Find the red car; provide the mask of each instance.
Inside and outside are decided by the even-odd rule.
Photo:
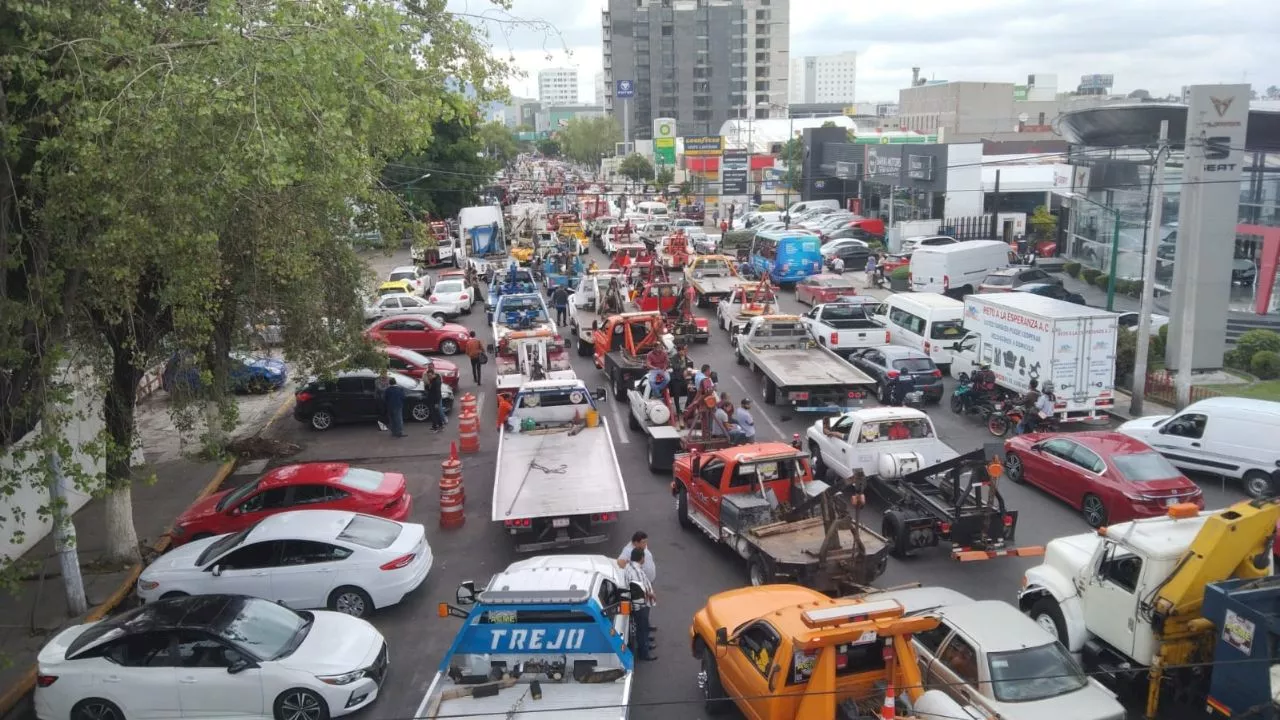
[[[461,325],[439,321],[430,316],[416,315],[400,315],[386,317],[373,323],[365,332],[367,337],[383,344],[409,349],[425,353],[440,353],[446,355],[453,355],[458,353],[469,336],[467,328]]]
[[[1034,433],[1016,436],[1005,442],[1004,474],[1013,481],[1035,485],[1080,510],[1086,522],[1095,529],[1111,523],[1164,515],[1172,504],[1193,503],[1203,510],[1204,502],[1201,490],[1151,447],[1141,441],[1117,432],[1097,431],[1073,433]]]
[[[296,509],[320,509],[353,511],[400,521],[408,520],[412,506],[412,498],[406,490],[404,475],[352,467],[344,463],[307,463],[283,466],[237,488],[214,494],[193,504],[177,519],[171,532],[172,544],[177,545],[211,536],[239,531],[270,515]]]
[[[393,346],[386,346],[382,349],[387,354],[390,370],[420,380],[425,373],[428,365],[434,366],[437,373],[441,375],[443,382],[456,390],[459,383],[459,373],[457,365],[450,361],[436,358],[430,358],[415,351]]]
[[[844,297],[852,297],[857,295],[857,290],[850,276],[826,273],[809,276],[795,284],[795,293],[797,302],[813,305],[834,302]]]

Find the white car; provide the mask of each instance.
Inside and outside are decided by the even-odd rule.
[[[457,279],[451,278],[438,281],[429,296],[429,302],[438,305],[448,308],[452,314],[470,314],[475,300],[475,291],[469,287],[464,279]]]
[[[269,718],[273,720],[319,720],[351,714],[375,702],[388,667],[388,650],[383,636],[365,620],[327,611],[299,612],[266,600],[235,595],[184,596],[143,606],[99,622],[73,626],[57,634],[39,653],[34,705],[39,720],[98,720],[206,718]]]
[[[140,574],[136,593],[145,604],[176,595],[241,594],[273,600],[296,609],[326,608],[360,617],[398,603],[424,581],[433,564],[433,555],[421,524],[403,523],[344,510],[297,510],[270,515],[245,530],[186,543],[160,557]]]
[[[396,293],[379,297],[364,309],[364,319],[369,322],[393,315],[430,315],[442,322],[458,314],[453,307],[445,304],[435,303],[418,296],[404,293]]]
[[[1122,328],[1136,331],[1140,324],[1141,318],[1141,314],[1137,312],[1123,312],[1118,314],[1117,321],[1118,326]],[[1166,316],[1152,313],[1150,316],[1150,334],[1154,336],[1158,335],[1159,329],[1169,324],[1170,319]]]
[[[411,265],[407,266],[399,266],[394,268],[388,273],[387,282],[402,281],[409,282],[412,286],[417,294],[424,294],[426,288],[429,284],[430,280],[429,274],[415,266]]]

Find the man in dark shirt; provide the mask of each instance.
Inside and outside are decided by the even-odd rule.
[[[563,326],[567,320],[567,309],[569,293],[565,286],[561,285],[556,287],[551,299],[556,312],[557,324]]]
[[[400,438],[405,436],[404,429],[404,411],[405,389],[393,380],[388,385],[384,391],[384,400],[391,430],[393,437]]]
[[[426,402],[430,411],[431,432],[441,432],[444,422],[442,408],[442,381],[441,376],[437,374],[433,366],[428,368],[423,380]]]

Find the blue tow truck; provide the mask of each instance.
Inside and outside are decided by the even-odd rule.
[[[597,720],[627,717],[635,661],[629,645],[631,595],[644,592],[638,585],[627,585],[622,571],[612,559],[597,555],[556,555],[535,557],[516,562],[492,578],[485,589],[477,592],[473,581],[462,582],[456,593],[456,605],[440,604],[439,615],[463,618],[463,624],[414,716],[416,720],[460,717],[511,720]]]

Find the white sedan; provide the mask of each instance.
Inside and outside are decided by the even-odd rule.
[[[414,288],[414,292],[418,294],[423,294],[429,283],[429,274],[413,265],[394,267],[389,273],[387,279],[388,282],[400,281],[406,281]]]
[[[240,594],[274,600],[296,609],[327,608],[358,617],[395,604],[424,581],[434,562],[422,525],[404,523],[343,510],[298,510],[271,515],[243,531],[186,543],[160,557],[142,572],[137,585],[139,598],[145,603],[176,596],[227,593]]]
[[[475,291],[462,279],[445,279],[438,282],[430,293],[429,302],[435,305],[446,308],[454,315],[470,313],[475,300]]]
[[[370,305],[365,308],[364,313],[365,320],[370,322],[387,316],[408,314],[433,316],[442,322],[458,314],[452,307],[444,304],[434,303],[417,296],[403,293],[396,293],[379,297]]]
[[[34,705],[39,720],[118,720],[152,718],[270,718],[274,720],[319,720],[346,715],[372,704],[377,697],[388,667],[388,649],[382,634],[364,620],[333,612],[299,612],[266,600],[234,595],[208,595],[177,598],[143,606],[99,622],[74,626],[60,632],[39,652]]]

